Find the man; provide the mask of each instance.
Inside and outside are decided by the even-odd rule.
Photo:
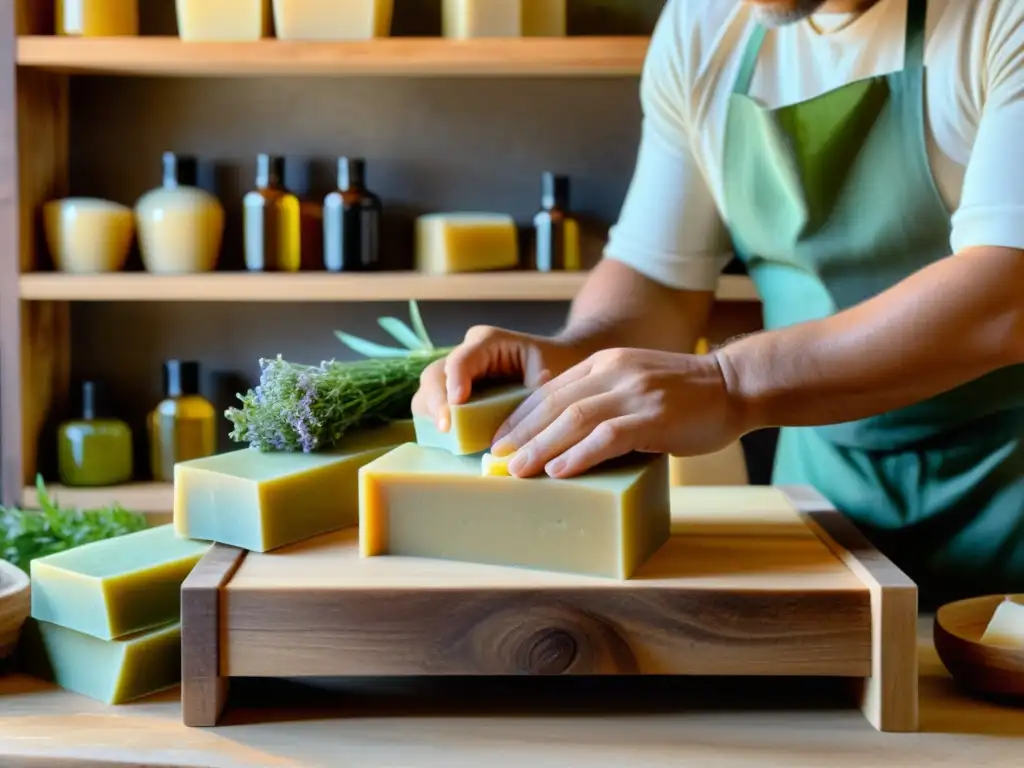
[[[413,407],[447,428],[447,405],[463,401],[481,376],[520,375],[539,388],[496,435],[495,451],[516,454],[510,470],[517,475],[571,476],[628,450],[693,455],[714,451],[755,429],[782,426],[773,479],[776,484],[812,484],[850,517],[921,586],[923,598],[1024,589],[1024,128],[1024,1],[1012,0],[668,0],[654,33],[642,79],[643,132],[634,178],[603,258],[574,302],[566,329],[550,340],[492,328],[474,328],[448,358],[426,370]],[[765,329],[704,355],[688,355],[708,316],[718,275],[734,251],[744,260],[763,300]]]

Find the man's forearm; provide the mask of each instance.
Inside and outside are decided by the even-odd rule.
[[[706,324],[714,299],[714,292],[679,291],[668,288],[646,278],[622,263],[610,259],[601,261],[592,271],[585,285],[574,300],[566,326],[556,337],[560,341],[569,342],[576,348],[581,359],[602,349],[617,347],[645,348],[676,352],[691,352]]]
[[[1024,251],[1002,248],[975,248],[929,266],[876,297],[830,317],[740,339],[715,352],[730,390],[741,404],[749,428],[820,425],[855,420],[913,404],[1000,368],[1024,360]]]

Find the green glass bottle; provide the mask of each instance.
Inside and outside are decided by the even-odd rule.
[[[61,484],[74,487],[107,486],[130,482],[133,473],[132,432],[124,421],[103,415],[100,387],[96,381],[84,381],[81,386],[81,403],[78,418],[62,423],[58,429],[58,470]]]
[[[199,363],[190,361],[168,360],[163,365],[164,398],[149,415],[148,423],[151,469],[154,481],[173,482],[174,463],[212,455],[216,449],[216,418],[214,406],[199,394]]]

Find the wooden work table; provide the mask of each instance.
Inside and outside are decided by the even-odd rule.
[[[933,652],[930,620],[921,619],[920,733],[880,734],[842,696],[833,681],[762,679],[736,681],[714,680],[519,678],[507,681],[468,680],[343,683],[345,694],[304,694],[302,705],[282,705],[296,691],[283,685],[236,686],[226,724],[211,730],[182,726],[176,690],[129,706],[108,707],[21,676],[0,678],[0,764],[5,768],[119,765],[254,768],[261,766],[378,766],[390,768],[484,766],[705,766],[854,767],[1024,766],[1024,711],[969,699],[956,688]]]

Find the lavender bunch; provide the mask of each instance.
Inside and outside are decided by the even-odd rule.
[[[435,348],[424,327],[415,302],[410,302],[410,312],[415,331],[396,318],[379,318],[377,322],[405,348],[383,346],[340,332],[334,333],[345,345],[369,359],[350,362],[323,361],[317,367],[288,362],[280,357],[260,360],[261,374],[259,385],[240,397],[241,407],[228,409],[224,414],[235,425],[230,438],[262,451],[312,452],[331,449],[353,428],[379,425],[411,417],[411,400],[418,387],[420,374],[427,365],[445,355],[450,350]]]

